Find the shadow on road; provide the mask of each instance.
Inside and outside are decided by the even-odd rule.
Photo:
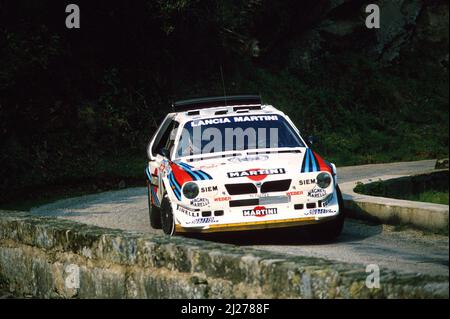
[[[186,237],[210,241],[214,242],[231,244],[240,246],[261,245],[325,245],[332,242],[318,240],[316,236],[306,227],[295,227],[291,228],[258,230],[241,232],[218,233],[206,234],[195,234],[183,235]],[[366,238],[378,235],[382,232],[382,226],[380,225],[351,220],[346,219],[342,234],[331,243],[347,243],[360,241]]]

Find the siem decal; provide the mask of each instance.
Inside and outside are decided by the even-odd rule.
[[[208,186],[204,187],[201,187],[200,190],[202,193],[213,192],[217,192],[218,188],[217,186]]]
[[[181,206],[182,205],[177,205],[177,210],[191,217],[199,217],[199,212],[197,211],[192,210],[188,208]]]
[[[273,215],[277,214],[277,208],[267,208],[263,206],[258,206],[252,209],[244,210],[243,211],[243,216],[245,217],[249,216],[264,217],[268,215]]]
[[[305,185],[316,184],[316,179],[306,179],[302,180],[299,180],[299,185]]]
[[[229,178],[246,177],[254,181],[259,181],[264,179],[269,175],[285,174],[285,169],[283,168],[267,169],[262,169],[257,168],[253,169],[250,169],[245,171],[229,172],[227,174]]]
[[[209,205],[209,200],[206,198],[195,198],[190,201],[190,205],[196,207],[203,207]]]

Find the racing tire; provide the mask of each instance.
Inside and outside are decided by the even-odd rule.
[[[150,187],[152,186],[150,184],[147,180],[148,204],[149,214],[150,224],[153,229],[161,229],[161,215],[160,208],[156,206],[153,205],[151,199],[151,191]]]
[[[339,186],[336,186],[336,193],[338,197],[339,213],[337,217],[331,220],[314,226],[313,231],[313,235],[314,239],[321,241],[330,241],[336,239],[341,233],[343,229],[345,217],[343,198]]]
[[[164,233],[165,234],[171,236],[175,235],[175,222],[171,204],[167,196],[167,194],[165,194],[161,202],[160,212],[161,212],[160,216],[161,222],[161,227]]]

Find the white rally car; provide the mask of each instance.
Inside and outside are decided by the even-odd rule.
[[[173,106],[173,112],[167,115],[151,140],[148,147],[149,162],[146,170],[150,220],[152,228],[161,228],[168,235],[187,232],[220,232],[287,227],[306,225],[320,238],[327,239],[335,238],[341,233],[344,218],[342,197],[338,186],[335,165],[324,160],[305,143],[298,130],[286,115],[272,106],[262,104],[258,95],[233,96],[195,99],[176,102]]]

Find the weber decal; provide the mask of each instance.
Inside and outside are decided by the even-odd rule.
[[[267,208],[263,206],[258,206],[252,209],[244,210],[243,211],[243,216],[246,217],[250,217],[248,216],[254,217],[252,216],[260,217],[264,217],[269,215],[273,215],[277,214],[277,208]]]
[[[303,191],[290,191],[285,194],[288,196],[294,196],[303,195]]]
[[[214,198],[214,201],[219,202],[230,201],[231,199],[231,197],[229,196],[223,196],[225,197],[220,197]]]
[[[243,171],[230,172],[226,173],[229,178],[233,178],[246,177],[254,181],[259,181],[264,179],[269,175],[273,175],[284,174],[286,173],[284,168],[264,169],[254,168],[256,169],[251,169]]]

